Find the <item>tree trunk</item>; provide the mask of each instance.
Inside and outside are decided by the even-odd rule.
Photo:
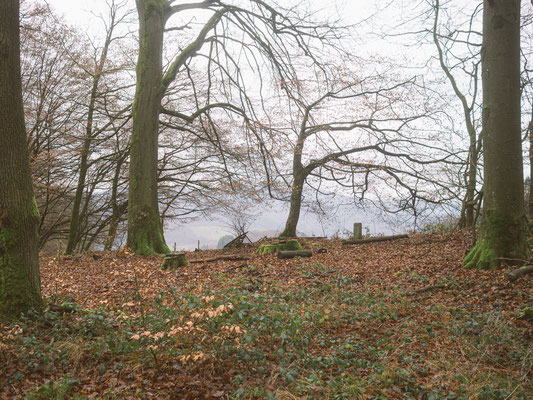
[[[483,102],[484,189],[485,195],[483,224],[480,237],[475,246],[465,259],[465,266],[486,269],[498,268],[502,262],[518,264],[527,259],[529,249],[526,240],[526,222],[524,204],[523,170],[521,148],[520,100],[520,0],[484,0],[483,25],[482,70]]]
[[[361,244],[378,242],[395,240],[409,237],[408,234],[398,234],[400,235],[382,236],[375,237],[360,239],[351,239],[343,240],[342,243],[345,244]]]
[[[117,205],[113,205],[113,213],[109,225],[108,233],[105,241],[104,250],[112,250],[116,237],[119,224],[121,220],[121,217],[127,209],[127,202]]]
[[[165,0],[136,0],[137,9],[139,17],[139,52],[136,70],[137,76],[136,92],[133,107],[133,131],[131,141],[129,181],[128,218],[128,233],[127,244],[129,248],[137,254],[149,255],[156,253],[171,253],[165,242],[158,206],[158,196],[157,177],[159,112],[162,93],[162,56],[163,36],[168,4]]]
[[[463,228],[470,228],[474,225],[475,205],[476,205],[475,198],[475,192],[477,181],[477,175],[478,153],[476,143],[472,143],[472,137],[469,151],[468,170],[466,176],[466,192],[465,197],[463,200],[463,204],[462,217],[459,225]]]
[[[65,252],[66,255],[72,254],[79,241],[79,221],[80,207],[83,195],[88,167],[88,158],[91,139],[87,137],[85,137],[81,152],[79,171],[78,181],[73,202],[73,206],[71,214],[69,232],[67,244]],[[92,114],[91,109],[88,113]]]
[[[290,208],[289,213],[284,230],[279,236],[282,237],[296,237],[297,235],[296,229],[299,219],[301,208],[302,197],[303,187],[305,180],[305,175],[303,172],[303,168],[299,167],[294,169],[294,178],[293,185],[291,191],[290,204]]]
[[[19,0],[2,0],[0,4],[0,181],[0,317],[15,317],[31,308],[40,308],[42,304],[38,260],[38,239],[37,234],[39,215],[31,181],[22,99],[20,67],[19,4]]]
[[[112,190],[111,197],[110,201],[112,209],[112,215],[111,220],[109,224],[109,228],[105,243],[104,250],[111,250],[113,246],[115,240],[118,227],[122,216],[127,209],[127,201],[119,205],[118,202],[118,189],[121,169],[124,162],[128,153],[126,150],[125,154],[118,159],[115,167],[115,171],[112,183]]]
[[[305,142],[305,131],[303,126],[293,153],[293,184],[291,189],[290,204],[290,208],[284,231],[278,236],[283,237],[297,237],[297,226],[299,219],[301,208],[302,196],[304,183],[307,176],[310,172],[305,169],[302,163],[302,155]]]

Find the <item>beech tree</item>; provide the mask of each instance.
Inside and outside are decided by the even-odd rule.
[[[381,70],[387,70],[385,60],[380,60],[381,67],[366,61],[359,60],[352,68],[338,67],[326,75],[321,72],[317,73],[316,80],[307,79],[282,85],[287,91],[287,103],[281,98],[279,108],[270,114],[279,116],[277,122],[274,116],[271,126],[264,128],[274,140],[291,151],[292,165],[284,178],[290,192],[290,208],[285,227],[280,236],[295,237],[306,188],[312,189],[317,196],[348,190],[356,203],[366,202],[380,205],[388,211],[410,210],[416,214],[421,203],[437,204],[454,196],[439,176],[439,170],[445,162],[458,162],[454,154],[442,149],[435,135],[416,127],[430,125],[432,111],[425,106],[416,79],[394,80]],[[289,162],[277,162],[271,157],[278,171],[285,171],[283,165]]]
[[[498,268],[502,263],[517,264],[524,262],[527,258],[529,250],[526,240],[526,221],[524,203],[523,164],[522,160],[521,141],[520,72],[520,0],[484,0],[483,18],[482,71],[483,108],[484,190],[484,216],[479,239],[464,261],[467,268],[491,269]]]
[[[67,244],[68,251],[81,252],[102,244],[107,249],[124,241],[127,210],[129,153],[131,129],[131,104],[133,99],[132,56],[135,52],[131,33],[125,30],[128,12],[124,7],[124,1],[110,1],[102,16],[94,16],[97,23],[104,22],[105,30],[100,37],[87,37],[71,27],[44,4],[25,1],[21,7],[21,53],[24,103],[30,153],[30,163],[41,219],[39,226],[40,249],[51,253],[65,248],[64,242],[70,238]],[[225,184],[221,176],[227,174],[220,161],[222,153],[228,161],[231,141],[227,140],[228,146],[216,148],[202,135],[202,124],[197,122],[189,126],[180,118],[170,116],[162,120],[163,126],[159,133],[158,198],[162,221],[173,219],[185,221],[212,210],[220,203],[218,194]],[[170,98],[179,99],[180,103],[194,105],[200,101],[191,94],[189,83],[182,78],[168,93]],[[196,73],[195,79],[205,79],[205,74]],[[172,109],[174,104],[166,103]]]
[[[295,77],[290,55],[297,51],[305,54],[314,65],[319,62],[313,55],[315,42],[326,43],[337,35],[330,25],[317,25],[308,18],[297,15],[297,8],[285,7],[277,3],[254,0],[244,3],[207,0],[201,2],[176,4],[170,0],[136,0],[139,22],[139,50],[137,68],[137,82],[133,113],[133,133],[131,142],[128,211],[128,247],[138,254],[166,253],[170,251],[164,239],[158,203],[158,153],[159,115],[161,111],[182,120],[182,124],[192,124],[198,120],[216,149],[220,147],[220,139],[214,116],[218,113],[227,112],[239,116],[244,131],[251,131],[251,127],[257,120],[253,104],[246,92],[241,62],[252,64],[250,70],[255,70],[257,74],[265,74],[266,65],[279,80],[292,81]],[[177,110],[161,108],[162,99],[180,74],[187,76],[190,72],[190,64],[194,58],[203,59],[209,94],[201,104],[197,97],[192,111],[188,106]],[[169,18],[188,10],[205,10],[210,16],[188,44],[182,47],[163,73],[162,60],[165,31],[182,31],[190,25],[165,28]],[[211,93],[219,84],[221,88],[217,97]],[[241,53],[231,54],[236,47]],[[258,91],[263,90],[260,82]]]
[[[29,157],[25,129],[20,68],[19,0],[5,0],[0,3],[0,317],[14,317],[31,308],[41,308],[40,277],[39,273],[37,228],[39,221],[39,215],[34,195],[29,166]]]

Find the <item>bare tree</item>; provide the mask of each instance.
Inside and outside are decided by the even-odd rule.
[[[128,18],[129,12],[124,1],[120,2],[112,0],[108,4],[108,20],[103,20],[106,31],[105,37],[102,47],[95,46],[95,55],[88,66],[82,66],[91,79],[91,84],[88,99],[86,120],[80,155],[78,179],[71,212],[69,234],[65,254],[72,254],[80,239],[80,209],[84,192],[86,188],[87,173],[91,163],[89,159],[95,140],[100,136],[117,120],[123,118],[123,114],[129,113],[129,105],[121,110],[112,111],[108,121],[104,122],[99,128],[95,122],[98,105],[107,103],[102,99],[107,93],[101,89],[101,80],[111,70],[116,71],[117,65],[109,65],[108,56],[111,45],[122,37],[116,33],[117,27]],[[119,88],[111,88],[116,91]]]
[[[533,55],[533,49],[531,45],[533,42],[533,5],[526,2],[523,6],[522,12],[521,35],[521,57],[522,61],[521,78],[521,88],[523,101],[522,109],[524,113],[525,129],[525,139],[528,139],[529,143],[528,159],[529,163],[529,185],[528,189],[529,197],[529,201],[526,205],[526,210],[530,221],[533,217],[533,199],[531,196],[533,185],[530,178],[533,178],[533,86],[533,67],[531,63]]]
[[[343,188],[348,189],[358,203],[366,199],[391,211],[411,209],[416,215],[419,202],[438,203],[455,196],[437,174],[444,163],[459,163],[453,153],[442,148],[437,137],[427,130],[417,129],[432,124],[430,111],[424,104],[415,78],[395,81],[370,63],[360,61],[351,68],[343,67],[334,68],[330,71],[318,70],[315,77],[281,84],[287,100],[279,99],[281,109],[270,113],[280,117],[274,118],[269,126],[257,126],[256,130],[264,130],[264,136],[271,139],[271,150],[265,151],[272,166],[270,176],[271,186],[284,187],[276,182],[278,176],[289,188],[290,209],[285,228],[280,236],[296,236],[296,230],[301,210],[305,187],[313,188],[316,195],[331,193]],[[287,149],[292,157],[291,162],[276,159],[273,155],[282,152]],[[278,189],[278,198],[287,199]],[[383,71],[387,68],[381,59]],[[265,148],[264,140],[259,143]]]
[[[63,237],[68,230],[71,200],[71,190],[75,177],[71,172],[77,167],[74,158],[75,153],[69,135],[76,130],[77,114],[78,108],[74,105],[81,101],[79,81],[72,76],[76,68],[64,45],[66,38],[74,40],[68,44],[74,54],[78,48],[75,44],[77,36],[63,24],[59,23],[52,17],[49,9],[44,5],[23,2],[21,12],[21,68],[24,106],[32,175],[35,187],[36,198],[40,213],[39,234],[39,243],[40,249],[49,241]]]
[[[115,30],[128,14],[123,4],[110,1],[109,24],[104,21],[108,29],[101,46],[99,39],[91,39],[69,27],[46,6],[39,3],[24,3],[22,17],[22,64],[25,107],[31,158],[32,173],[36,187],[37,201],[41,213],[40,232],[40,247],[59,239],[59,245],[70,236],[67,251],[84,251],[94,244],[104,244],[104,232],[110,228],[112,237],[116,235],[117,224],[124,217],[127,203],[122,197],[126,190],[125,171],[129,149],[130,114],[132,80],[127,71],[131,67],[128,43],[122,33]]]
[[[329,24],[319,25],[312,22],[308,16],[299,16],[297,8],[286,8],[277,3],[254,0],[241,5],[212,0],[195,3],[177,4],[173,1],[161,0],[156,1],[136,0],[139,17],[139,56],[137,66],[137,83],[136,96],[133,108],[133,130],[131,154],[128,223],[128,246],[137,253],[144,254],[170,251],[164,240],[158,205],[158,148],[159,117],[162,99],[179,75],[188,77],[194,60],[200,60],[208,79],[207,96],[201,105],[197,98],[192,110],[188,107],[178,110],[163,109],[165,113],[180,119],[186,124],[198,121],[209,140],[217,149],[221,149],[217,126],[214,116],[223,112],[237,116],[244,122],[243,127],[249,126],[249,121],[256,119],[253,105],[244,83],[241,59],[259,74],[265,73],[265,65],[269,66],[269,71],[283,80],[295,80],[296,72],[290,62],[292,47],[307,55],[311,63],[319,63],[313,56],[315,44],[337,39],[337,34]],[[169,18],[189,11],[187,10],[207,10],[211,15],[191,40],[179,51],[163,75],[162,64],[164,35]],[[168,28],[169,31],[182,31],[187,25]],[[215,96],[215,86],[218,82],[222,87]],[[225,166],[226,156],[220,151],[222,161]],[[231,184],[231,176],[227,173],[227,177]]]

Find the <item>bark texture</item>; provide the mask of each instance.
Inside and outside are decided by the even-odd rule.
[[[41,307],[40,279],[38,261],[38,242],[37,231],[39,220],[39,215],[34,195],[30,173],[21,90],[20,61],[19,10],[19,0],[2,0],[0,4],[0,318],[12,318],[29,309]]]
[[[171,253],[165,241],[158,205],[158,189],[157,184],[159,110],[163,93],[162,86],[162,52],[164,28],[169,5],[166,0],[136,0],[139,19],[139,52],[136,70],[137,79],[135,99],[133,106],[133,132],[131,140],[129,183],[128,214],[128,233],[127,244],[129,248],[137,254],[149,255],[156,253]]]
[[[520,0],[485,0],[483,16],[482,77],[483,95],[483,136],[484,162],[484,218],[480,237],[472,250],[465,259],[465,266],[483,269],[496,269],[503,262],[510,264],[518,264],[527,259],[528,249],[526,238],[526,222],[524,204],[523,172],[521,148],[520,103]]]

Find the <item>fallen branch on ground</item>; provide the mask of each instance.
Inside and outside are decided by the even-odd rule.
[[[408,234],[399,234],[401,235],[384,236],[376,237],[361,239],[347,239],[342,241],[343,244],[360,244],[376,242],[387,241],[399,239],[404,238],[408,238]]]
[[[288,250],[286,251],[280,251],[277,253],[277,257],[281,259],[285,259],[297,257],[311,257],[312,255],[312,251],[310,250]]]
[[[524,266],[520,268],[516,269],[513,270],[508,273],[508,278],[510,281],[514,281],[520,277],[522,276],[533,272],[533,265],[528,265],[530,266]]]
[[[250,257],[234,255],[229,255],[225,256],[221,256],[207,259],[193,260],[189,260],[189,263],[205,263],[219,261],[233,261],[250,260]]]

